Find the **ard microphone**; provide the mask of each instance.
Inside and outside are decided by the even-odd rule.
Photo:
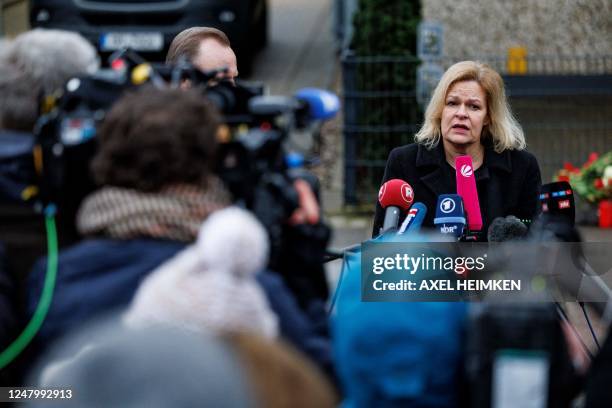
[[[382,227],[380,233],[386,232],[391,229],[396,229],[398,226],[400,215],[400,211],[405,211],[409,209],[414,199],[414,195],[412,187],[406,182],[400,179],[391,179],[384,183],[380,188],[378,196],[380,205],[385,209],[385,215]]]
[[[416,202],[411,206],[405,219],[398,231],[398,234],[411,233],[418,232],[420,229],[425,217],[427,212],[427,208],[424,204],[420,202]]]
[[[468,227],[470,231],[481,231],[483,224],[480,209],[472,160],[470,156],[465,155],[463,156],[458,156],[455,161],[457,193],[463,200],[467,217]]]
[[[466,223],[465,215],[462,198],[457,194],[444,194],[439,196],[436,208],[436,216],[434,219],[434,224],[439,233],[453,235],[457,238],[462,237]]]

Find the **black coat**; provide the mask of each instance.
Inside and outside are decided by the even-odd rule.
[[[508,150],[497,154],[490,145],[485,145],[484,163],[475,172],[479,200],[483,223],[484,237],[491,221],[497,217],[509,215],[514,215],[520,219],[532,219],[539,213],[539,202],[538,197],[541,185],[541,176],[536,157],[526,151]],[[382,182],[396,178],[402,179],[410,184],[414,191],[414,202],[422,202],[427,208],[427,213],[423,223],[423,227],[433,227],[438,195],[456,193],[455,170],[446,162],[442,142],[437,147],[430,150],[419,144],[410,144],[393,149],[388,158]],[[377,235],[383,223],[384,211],[377,202],[373,233],[373,237]]]

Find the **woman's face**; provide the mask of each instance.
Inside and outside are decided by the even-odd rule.
[[[458,145],[469,145],[480,142],[481,135],[483,127],[488,124],[487,105],[486,96],[481,86],[475,81],[471,80],[455,82],[449,89],[446,97],[441,119],[441,130],[443,141]]]

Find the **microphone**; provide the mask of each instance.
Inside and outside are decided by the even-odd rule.
[[[386,232],[391,229],[396,229],[398,226],[400,215],[400,211],[405,211],[409,209],[414,200],[414,193],[412,187],[406,182],[400,179],[391,179],[384,183],[380,188],[378,196],[380,205],[385,209],[385,215],[382,227],[380,233]]]
[[[315,88],[302,88],[295,93],[295,97],[303,102],[307,103],[308,107],[309,118],[312,120],[325,120],[333,118],[337,114],[340,109],[340,99],[333,93],[326,90]]]
[[[416,202],[411,206],[405,219],[398,231],[399,235],[406,233],[415,232],[419,231],[423,222],[427,212],[427,208],[424,204],[420,202]]]
[[[451,234],[458,238],[462,236],[466,225],[466,221],[462,198],[457,194],[444,194],[439,196],[436,208],[436,216],[434,219],[434,224],[441,234]]]
[[[539,198],[541,205],[542,213],[557,218],[563,218],[573,226],[575,222],[575,205],[573,191],[569,183],[565,181],[558,181],[545,184],[541,186],[541,192]]]
[[[576,253],[559,251],[559,256],[567,256],[567,261],[562,264],[577,266],[581,273],[575,277],[571,272],[558,274],[561,286],[576,299],[594,299],[598,301],[588,302],[602,318],[606,325],[612,322],[612,291],[599,275],[588,263],[582,248],[578,247]],[[551,241],[579,243],[583,242],[582,238],[575,225],[570,225],[565,217],[553,216],[543,213],[533,224],[529,232],[529,239],[535,243]]]
[[[457,193],[463,200],[466,216],[467,214],[468,227],[470,231],[480,231],[483,225],[476,185],[473,166],[471,157],[466,155],[456,157],[455,162]]]
[[[512,215],[504,217],[496,217],[488,228],[487,236],[488,242],[504,242],[520,240],[526,238],[528,231],[528,227],[516,217]]]

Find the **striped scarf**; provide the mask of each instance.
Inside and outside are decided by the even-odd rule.
[[[164,239],[185,242],[195,241],[200,226],[210,213],[230,205],[229,194],[219,179],[211,176],[207,189],[185,184],[167,187],[157,192],[143,192],[131,189],[116,187],[104,187],[88,196],[82,204],[77,215],[77,229],[83,235],[99,235],[119,239],[149,238]]]

